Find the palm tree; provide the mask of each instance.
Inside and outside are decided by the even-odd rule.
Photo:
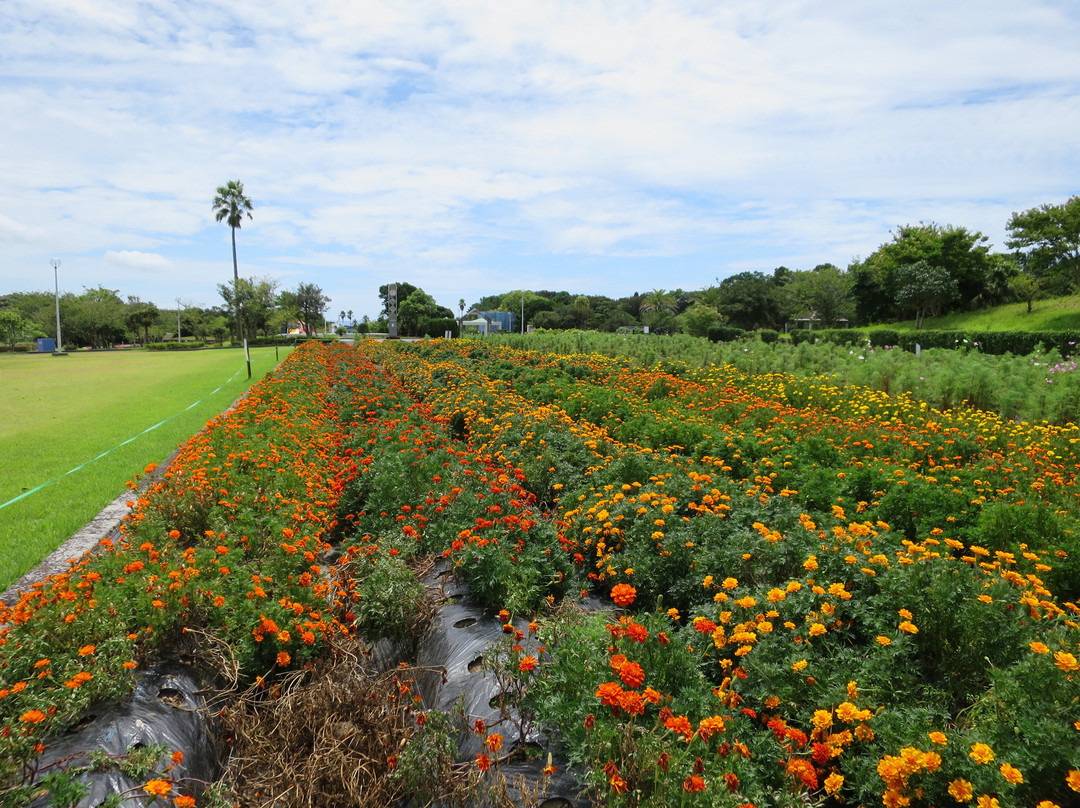
[[[235,233],[241,226],[244,213],[250,220],[253,204],[244,194],[243,184],[238,180],[230,180],[227,184],[218,187],[212,204],[216,222],[224,221],[231,227],[232,245],[232,253],[234,269],[234,288],[236,300],[236,313],[237,329],[243,339],[249,379],[251,377],[250,356],[248,352],[247,340],[243,335],[239,297],[239,283]]]
[[[234,269],[234,281],[238,279],[238,272],[235,231],[241,228],[242,220],[245,213],[250,220],[253,207],[251,200],[245,196],[242,182],[238,180],[231,180],[226,184],[217,188],[216,195],[213,201],[213,207],[216,222],[226,221],[232,232],[232,250]]]
[[[663,289],[656,289],[643,295],[639,307],[639,314],[644,315],[653,312],[658,312],[664,310],[674,314],[677,309],[677,301],[674,294]]]

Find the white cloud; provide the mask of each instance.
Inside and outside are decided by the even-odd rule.
[[[129,269],[141,272],[154,272],[167,271],[173,268],[172,262],[159,254],[141,252],[136,250],[123,250],[119,251],[107,250],[103,256],[105,264],[116,268]]]
[[[255,216],[236,236],[242,273],[280,272],[285,283],[315,279],[334,299],[372,294],[364,284],[423,277],[453,298],[455,284],[479,294],[502,291],[508,280],[497,268],[543,261],[537,289],[602,280],[618,267],[610,286],[649,288],[660,271],[667,286],[698,287],[703,273],[847,261],[887,240],[889,227],[923,218],[984,231],[1000,248],[1007,214],[1074,193],[1079,72],[1073,50],[1080,22],[1071,7],[1054,1],[959,4],[915,0],[902,8],[866,3],[644,1],[640,3],[462,0],[239,0],[228,5],[122,0],[10,0],[0,5],[0,49],[6,65],[0,88],[6,123],[0,135],[0,232],[9,260],[0,265],[0,291],[25,284],[26,270],[55,252],[123,287],[142,260],[169,262],[136,293],[168,300],[202,282],[212,303],[218,278],[232,270],[228,229],[213,221],[209,203],[217,184],[240,177],[256,203]]]

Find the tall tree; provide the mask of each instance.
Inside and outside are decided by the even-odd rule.
[[[245,195],[242,182],[238,180],[230,180],[224,186],[219,186],[212,204],[216,222],[226,221],[231,230],[232,252],[234,271],[234,284],[239,285],[238,267],[236,245],[236,230],[241,228],[244,215],[251,219],[253,207],[251,200]],[[236,312],[236,319],[239,337],[243,339],[249,379],[251,376],[251,367],[246,338],[243,332],[243,318],[239,307]],[[240,306],[240,289],[236,290],[237,305]]]
[[[0,342],[9,346],[10,351],[15,351],[15,343],[28,339],[36,330],[30,320],[25,319],[16,308],[0,308]]]
[[[141,331],[144,346],[149,342],[149,328],[157,323],[161,313],[153,302],[143,302],[137,297],[129,296],[125,318],[125,324],[138,337]]]
[[[309,336],[313,333],[313,329],[323,320],[323,314],[331,301],[316,284],[310,283],[300,283],[295,293],[295,301],[298,318],[304,325],[305,331]]]
[[[673,314],[677,311],[678,302],[674,294],[664,289],[655,289],[642,296],[639,307],[639,313],[644,320],[647,315],[656,315],[663,311]]]
[[[224,185],[218,187],[212,204],[216,222],[225,221],[231,229],[232,241],[232,253],[234,269],[234,281],[239,279],[236,246],[236,230],[240,229],[245,215],[248,219],[252,218],[253,203],[245,194],[242,182],[238,180],[230,180]]]
[[[898,283],[897,302],[901,309],[914,309],[916,320],[916,330],[920,330],[927,313],[936,317],[958,292],[958,283],[945,268],[931,265],[923,260],[902,266],[898,273]]]
[[[1038,275],[1049,274],[1066,275],[1074,285],[1080,285],[1080,196],[1074,196],[1061,205],[1047,204],[1018,213],[1013,213],[1006,227],[1009,232],[1007,244],[1010,248],[1020,252],[1025,267]]]

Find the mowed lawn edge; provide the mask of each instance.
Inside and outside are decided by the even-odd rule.
[[[0,355],[0,389],[4,390],[0,438],[0,506],[45,483],[44,488],[0,509],[0,591],[33,567],[125,490],[127,484],[149,464],[162,461],[214,416],[223,411],[289,354],[291,349],[258,348],[251,351],[253,379],[248,380],[242,351],[232,350],[156,353],[138,351],[74,354],[64,357],[33,355]]]

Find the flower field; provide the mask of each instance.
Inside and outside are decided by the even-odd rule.
[[[228,647],[239,684],[261,686],[271,702],[348,641],[415,638],[430,607],[414,570],[432,556],[451,566],[507,632],[505,645],[488,661],[517,712],[544,729],[597,805],[879,805],[1068,806],[1080,799],[1080,561],[1077,427],[1007,421],[974,409],[937,412],[923,403],[817,378],[740,372],[730,365],[693,367],[669,360],[654,369],[599,355],[551,355],[461,340],[306,347],[187,444],[162,481],[138,496],[121,537],[0,613],[0,775],[10,805],[32,792],[27,768],[51,732],[76,722],[92,702],[129,693],[138,669],[178,648]],[[436,722],[407,697],[394,702],[410,728],[378,767],[391,796],[416,796],[402,770]],[[509,720],[498,727],[477,727],[489,750],[464,763],[479,794],[523,725]],[[160,804],[190,805],[203,795],[167,757],[146,778]],[[235,789],[226,803],[269,805]]]

